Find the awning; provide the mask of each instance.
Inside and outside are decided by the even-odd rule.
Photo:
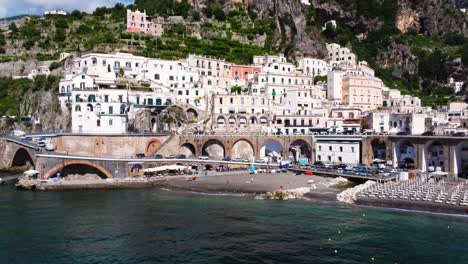
[[[222,119],[218,119],[217,123],[220,124],[225,124],[225,120],[223,117]]]
[[[247,113],[247,110],[244,108],[239,108],[238,111],[240,113]]]
[[[247,122],[246,118],[240,118],[239,121],[241,124],[245,124]]]
[[[268,121],[266,117],[261,117],[260,120],[261,123],[267,123]]]
[[[235,113],[235,109],[236,111],[235,107],[229,107],[229,112],[231,113]]]

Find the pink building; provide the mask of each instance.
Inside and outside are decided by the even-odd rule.
[[[127,32],[147,34],[152,35],[161,36],[164,31],[163,26],[161,22],[158,18],[154,18],[146,15],[146,12],[141,12],[137,10],[135,11],[127,10]]]
[[[236,65],[234,65],[232,66],[231,67],[231,78],[235,79],[236,78],[240,79],[241,80],[247,80],[247,76],[250,74],[252,75],[256,73],[260,73],[261,71],[261,67],[257,66]]]

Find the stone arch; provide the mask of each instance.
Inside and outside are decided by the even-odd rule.
[[[239,139],[233,143],[231,149],[231,156],[234,158],[250,159],[255,156],[255,148],[253,143],[246,139]]]
[[[34,156],[26,149],[24,148],[18,148],[15,152],[15,153],[12,160],[11,159],[10,167],[15,167],[24,166],[28,164],[28,163],[34,167],[35,165],[32,157]]]
[[[463,141],[457,145],[455,149],[456,159],[456,171],[459,177],[468,178],[468,141]]]
[[[226,120],[224,116],[218,116],[217,120],[217,124],[224,125],[226,122]]]
[[[208,156],[215,159],[221,159],[225,156],[226,152],[226,150],[225,146],[220,140],[216,139],[207,139],[209,140],[205,141],[202,147],[202,151],[201,152],[203,156]]]
[[[181,145],[179,150],[179,154],[182,154],[186,156],[187,157],[196,156],[196,149],[195,145],[194,145],[190,143],[185,143]]]
[[[91,167],[98,171],[98,175],[102,178],[113,178],[113,175],[106,169],[100,165],[98,164],[83,160],[72,160],[63,162],[57,164],[46,172],[43,177],[43,178],[47,179],[54,175],[58,172],[62,170],[67,167],[76,165],[81,166],[86,166]]]
[[[143,169],[143,166],[140,164],[135,164],[131,167],[131,171],[132,173],[134,172],[138,172]]]
[[[398,167],[403,168],[414,168],[415,163],[416,159],[416,149],[415,147],[410,141],[406,140],[400,140],[396,145],[396,158],[398,166]]]
[[[191,108],[190,108],[186,110],[187,119],[190,120],[197,120],[198,118],[198,113],[195,109]]]
[[[260,157],[265,157],[269,156],[274,158],[278,158],[282,157],[284,150],[283,145],[278,141],[273,139],[269,139],[264,141],[260,150]]]
[[[376,138],[371,141],[372,151],[372,160],[377,159],[386,160],[386,146],[385,141],[381,138]]]
[[[312,148],[310,144],[306,141],[302,139],[298,139],[294,141],[293,141],[289,147],[289,151],[293,153],[294,154],[298,153],[300,158],[306,158],[311,159],[312,157]],[[296,160],[298,157],[296,156],[295,157]]]
[[[424,145],[424,155],[425,159],[426,169],[431,166],[435,168],[440,167],[442,171],[447,171],[445,170],[449,168],[447,161],[448,153],[445,153],[443,144],[439,141],[435,140],[431,140]]]
[[[150,139],[146,145],[145,154],[145,156],[151,156],[155,154],[161,144],[161,142],[157,139]]]

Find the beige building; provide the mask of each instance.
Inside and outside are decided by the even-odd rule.
[[[342,78],[342,100],[343,104],[352,107],[356,107],[360,108],[364,110],[372,110],[376,109],[382,105],[382,81],[379,79],[374,77],[368,76],[347,75]]]

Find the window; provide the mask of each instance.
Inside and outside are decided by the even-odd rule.
[[[221,104],[222,106],[223,102],[223,98],[219,98],[219,104]]]
[[[160,80],[160,74],[155,74],[154,77],[155,80]]]
[[[172,81],[174,80],[174,76],[169,76],[169,80]]]
[[[178,95],[183,95],[183,91],[179,90],[178,93]]]
[[[113,106],[109,106],[108,111],[109,109],[108,113],[109,111],[109,114],[113,114]]]
[[[355,148],[353,147],[351,147],[351,152],[353,152],[354,154]]]
[[[97,121],[97,125],[96,123],[97,127],[99,127],[101,126],[101,122],[99,118]]]
[[[332,151],[332,146],[329,146],[329,151]]]
[[[318,159],[320,162],[321,159],[321,155],[318,155]]]
[[[76,105],[75,108],[75,112],[81,112],[81,106],[80,105]]]
[[[328,156],[328,161],[331,162],[331,156]]]
[[[340,155],[338,158],[339,163],[340,162],[342,162],[342,157]]]
[[[322,151],[322,146],[319,146],[319,151]]]
[[[113,119],[109,119],[109,126],[112,126],[113,124]]]
[[[109,97],[110,96],[106,95],[104,97],[104,102],[109,102]]]
[[[340,152],[343,152],[343,147],[340,146]]]
[[[118,98],[119,98],[119,102],[122,103],[123,101],[123,95],[119,95]]]

